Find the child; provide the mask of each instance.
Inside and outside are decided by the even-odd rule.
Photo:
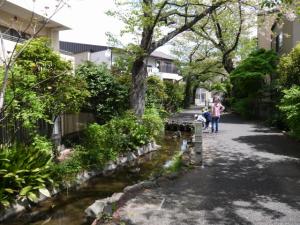
[[[203,116],[199,114],[200,115],[195,114],[194,116],[195,120],[202,122],[202,123],[206,123],[206,120]]]
[[[203,111],[202,115],[206,120],[204,129],[207,129],[209,126],[209,124],[212,118],[211,119],[211,115],[207,107],[205,107]]]

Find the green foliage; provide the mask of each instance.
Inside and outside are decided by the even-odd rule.
[[[262,96],[264,89],[271,84],[265,82],[266,77],[271,76],[271,74],[275,72],[276,66],[277,58],[276,54],[272,51],[267,51],[263,49],[259,49],[251,53],[248,58],[242,61],[239,65],[230,75],[232,86],[232,97],[233,109],[237,112],[247,117],[255,117],[255,110],[253,110],[256,106],[259,100]]]
[[[181,169],[183,165],[182,158],[182,152],[179,152],[177,153],[172,157],[171,164],[167,169],[166,167],[166,172],[168,173],[172,173],[180,171],[180,169]]]
[[[143,124],[143,125],[146,129],[147,135],[149,139],[153,139],[161,134],[164,128],[164,123],[160,115],[161,112],[154,108],[147,108],[142,118]]]
[[[16,63],[10,75],[6,99],[6,104],[11,103],[8,107],[7,112],[13,114],[13,120],[17,120],[22,123],[25,128],[35,128],[37,121],[41,119],[51,123],[56,116],[64,112],[73,112],[78,111],[81,105],[89,94],[86,89],[86,83],[79,77],[72,75],[72,68],[70,63],[62,60],[58,54],[52,50],[48,41],[44,38],[33,39],[30,43],[25,43],[17,47],[17,52],[21,50],[25,44],[26,46],[22,51],[16,61]]]
[[[73,181],[78,173],[82,171],[85,167],[85,163],[84,165],[86,154],[87,156],[86,150],[81,146],[75,146],[74,151],[71,156],[62,162],[57,163],[53,164],[51,168],[50,169],[50,173],[53,178],[57,184],[62,184],[67,181]]]
[[[164,100],[166,99],[165,87],[164,83],[159,77],[155,76],[149,76],[147,79],[147,83],[146,102],[146,107],[151,108],[151,107],[162,108]]]
[[[149,142],[160,134],[164,125],[156,109],[148,109],[140,122],[131,112],[128,112],[120,118],[114,118],[104,125],[94,124],[89,125],[85,132],[83,145],[76,147],[74,152],[70,158],[65,161],[54,166],[52,170],[52,176],[61,182],[65,180],[70,180],[74,179],[75,175],[84,169],[94,169],[101,168],[109,161],[114,160],[121,154],[125,154],[128,152],[133,151],[138,147],[148,143]]]
[[[254,118],[256,114],[255,111],[255,103],[256,103],[254,99],[250,97],[246,98],[241,98],[235,99],[235,100],[232,104],[232,108],[234,111],[239,113],[242,117],[247,118]]]
[[[110,121],[111,122],[107,124],[107,128],[111,133],[111,137],[108,141],[107,139],[107,144],[110,146],[114,146],[114,148],[121,152],[127,152],[139,146],[141,146],[149,142],[150,140],[147,135],[146,129],[143,125],[141,120],[140,122],[132,113],[127,113],[125,116],[119,119],[114,119]]]
[[[227,93],[228,89],[228,84],[229,86],[228,82],[215,82],[215,83],[211,85],[210,89],[213,91],[221,92],[223,93]]]
[[[283,94],[284,94],[283,98],[281,100],[279,107],[280,111],[284,114],[288,125],[292,133],[293,134],[299,138],[300,138],[300,87],[298,86],[294,86],[289,89],[283,90]]]
[[[280,60],[278,67],[279,81],[280,86],[283,88],[290,88],[294,85],[300,85],[300,44],[298,44],[290,53],[286,55],[281,57]]]
[[[50,177],[49,169],[52,165],[51,158],[52,146],[49,141],[42,137],[36,136],[32,145],[30,146],[26,146],[19,144],[13,145],[15,146],[3,148],[0,152],[0,181],[1,179],[0,188],[0,204],[2,207],[6,207],[17,199],[22,199],[26,198],[34,203],[37,200],[39,192],[49,197],[50,194],[47,188],[54,183]]]
[[[116,116],[120,115],[129,108],[129,101],[128,103],[129,95],[129,87],[119,82],[110,72],[106,65],[97,65],[90,63],[86,63],[79,66],[76,71],[77,75],[84,78],[88,84],[88,89],[91,95],[86,104],[84,108],[86,110],[93,113],[97,116],[98,122],[102,124]]]
[[[184,93],[184,85],[179,83],[165,82],[165,88],[166,86],[165,92],[167,97],[165,98],[164,105],[165,110],[166,110],[169,112],[175,112],[179,110],[183,105]]]

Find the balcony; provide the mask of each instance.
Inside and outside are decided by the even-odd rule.
[[[1,33],[2,38],[5,40],[6,40],[18,43],[22,43],[26,41],[27,40],[16,36],[10,35],[5,33]]]
[[[181,76],[177,74],[177,70],[167,70],[165,71],[170,71],[172,72],[167,72],[159,71],[159,69],[154,67],[147,67],[147,71],[149,75],[149,76],[154,75],[158,76],[160,79],[165,80],[173,80],[178,81],[182,79],[182,76]]]

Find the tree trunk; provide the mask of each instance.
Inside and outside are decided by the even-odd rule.
[[[131,102],[131,107],[136,115],[140,118],[143,114],[145,109],[145,104],[146,84],[147,70],[146,66],[144,62],[144,57],[139,57],[134,61],[132,69],[132,86],[130,104]]]
[[[189,74],[186,79],[185,91],[184,102],[184,108],[189,108],[191,103],[191,96],[192,98],[191,91],[192,91],[191,88],[192,88],[191,81],[191,75]]]
[[[224,68],[227,72],[229,74],[235,69],[234,65],[233,60],[231,57],[227,57],[223,59],[222,63],[224,67]]]

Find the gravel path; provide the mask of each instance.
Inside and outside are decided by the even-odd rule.
[[[186,174],[186,175],[157,188],[145,190],[133,199],[129,200],[125,206],[118,211],[121,218],[126,224],[147,225],[178,225],[223,224],[288,225],[300,225],[300,143],[290,139],[279,132],[254,123],[249,123],[229,114],[223,116],[220,125],[220,132],[216,134],[204,133],[204,168],[197,168]]]

